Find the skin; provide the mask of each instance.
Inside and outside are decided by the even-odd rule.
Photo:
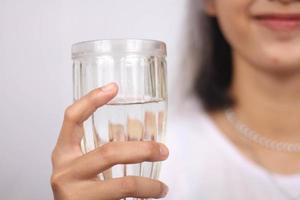
[[[204,0],[207,14],[217,17],[219,21],[224,34],[233,49],[234,70],[233,83],[230,91],[235,98],[237,103],[234,107],[239,119],[260,133],[275,140],[290,142],[300,142],[300,50],[300,36],[299,31],[291,32],[282,32],[272,31],[258,25],[253,19],[255,13],[267,10],[271,11],[300,12],[299,1],[284,0]],[[106,87],[94,90],[70,106],[66,110],[61,132],[52,155],[53,170],[51,182],[55,200],[113,200],[128,197],[151,198],[159,198],[165,196],[167,192],[167,186],[159,181],[140,177],[127,177],[102,181],[96,180],[96,175],[117,164],[136,163],[144,161],[160,161],[168,158],[168,149],[162,144],[151,142],[115,142],[107,144],[85,155],[80,151],[80,141],[82,137],[82,123],[98,108],[105,104],[117,94],[117,86],[112,84]],[[270,151],[242,139],[225,119],[223,111],[209,114],[223,133],[230,139],[240,152],[255,162],[259,156],[262,166],[271,171],[285,174],[300,173],[300,155]]]
[[[106,86],[94,90],[74,103],[66,109],[62,128],[56,145],[52,155],[53,172],[51,178],[51,183],[55,200],[113,200],[122,199],[126,197],[153,198],[159,198],[164,197],[167,193],[168,189],[166,185],[159,181],[141,177],[130,176],[102,181],[97,180],[96,175],[117,164],[122,164],[137,163],[145,161],[160,161],[165,160],[168,156],[168,150],[166,146],[162,144],[153,142],[112,142],[104,145],[84,155],[82,153],[80,146],[80,142],[83,135],[82,123],[98,108],[105,104],[117,94],[117,85],[112,83]]]
[[[217,17],[221,28],[227,40],[231,44],[233,55],[233,66],[234,72],[232,85],[230,91],[236,101],[234,109],[238,117],[241,121],[260,134],[273,140],[294,143],[300,143],[300,125],[299,121],[300,117],[300,29],[290,30],[274,30],[261,25],[255,17],[260,14],[271,13],[296,13],[300,14],[300,2],[292,0],[207,0],[205,6],[205,11],[210,15]],[[223,111],[218,111],[210,114],[215,121],[220,130],[230,139],[240,152],[255,162],[261,165],[270,171],[283,174],[289,174],[300,173],[300,153],[285,153],[269,150],[246,140],[240,136],[232,126],[225,118]]]

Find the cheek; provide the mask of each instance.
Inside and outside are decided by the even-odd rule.
[[[219,24],[224,36],[231,46],[236,52],[246,51],[252,43],[251,40],[251,30],[250,26],[249,18],[246,13],[247,9],[247,3],[239,3],[241,2],[245,2],[247,1],[233,0],[219,0],[217,6],[217,16]]]
[[[277,38],[275,34],[258,26],[248,13],[249,5],[250,5],[248,0],[240,1],[242,0],[217,0],[217,15],[221,29],[225,37],[233,49],[249,63],[255,67],[257,67],[269,70],[289,70],[300,69],[300,33],[295,35],[289,40],[282,41]]]
[[[249,5],[249,0],[215,0],[216,4],[216,14],[220,24],[221,28],[225,34],[226,37],[230,37],[227,39],[234,40],[239,39],[235,36],[237,36],[240,34],[244,34],[244,32],[246,32],[245,28],[247,28],[248,21],[247,12]]]

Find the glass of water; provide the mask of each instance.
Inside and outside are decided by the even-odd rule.
[[[111,82],[117,83],[119,87],[118,95],[107,104],[95,111],[91,117],[84,124],[84,135],[81,146],[84,153],[86,153],[109,142],[120,141],[151,141],[164,142],[167,113],[167,87],[166,78],[167,74],[166,55],[166,46],[163,42],[152,40],[128,39],[115,39],[111,40],[100,40],[83,42],[77,43],[72,46],[73,70],[74,96],[75,101],[86,94],[90,91]],[[101,180],[131,175],[148,177],[156,179],[159,175],[160,167],[160,162],[145,162],[136,164],[117,165],[98,175]]]

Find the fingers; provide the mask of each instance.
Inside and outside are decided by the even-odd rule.
[[[81,125],[96,109],[105,104],[113,98],[117,93],[118,88],[116,84],[110,82],[110,84],[94,90],[90,92],[75,102],[70,106],[66,109],[61,133],[58,142],[62,142],[65,145],[70,144],[74,145],[74,143],[79,146],[82,135],[82,129],[78,130]]]
[[[87,154],[76,159],[70,166],[69,174],[70,178],[83,179],[95,177],[96,175],[113,166],[117,164],[124,164],[139,163],[145,161],[160,161],[165,160],[168,156],[169,152],[166,146],[160,143],[152,142],[142,142],[133,141],[129,142],[113,142],[106,144]]]
[[[163,183],[159,181],[144,177],[130,176],[120,178],[112,179],[105,181],[99,181],[87,180],[80,182],[67,182],[58,176],[54,177],[56,178],[52,178],[51,184],[54,192],[55,199],[72,199],[77,200],[81,199],[90,200],[97,200],[101,199],[104,200],[123,199],[127,197],[146,198],[160,198],[165,197],[168,191],[168,187]]]
[[[94,187],[92,192],[96,193],[100,198],[100,196],[104,199],[122,199],[127,197],[146,198],[160,198],[165,197],[168,191],[168,187],[163,183],[159,181],[143,177],[126,176],[128,177],[112,179],[105,181],[105,183],[97,183],[99,186]]]
[[[80,124],[84,121],[99,107],[105,104],[115,96],[117,92],[117,86],[114,82],[104,86],[100,88],[93,90],[74,103],[74,104],[67,108],[65,115],[64,121],[68,123],[75,124]]]

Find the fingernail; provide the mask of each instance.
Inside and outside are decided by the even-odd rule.
[[[106,85],[102,87],[101,86],[101,90],[105,92],[110,92],[116,88],[114,87],[116,87],[114,83],[110,83]]]
[[[164,185],[163,190],[161,195],[163,196],[161,197],[165,197],[167,194],[169,190],[168,186]]]
[[[169,152],[167,148],[162,144],[160,144],[160,154],[165,157],[166,156],[170,153]]]

